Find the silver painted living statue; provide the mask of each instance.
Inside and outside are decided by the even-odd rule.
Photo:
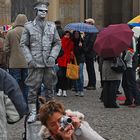
[[[53,91],[52,91],[54,86],[57,82],[57,77],[55,71],[54,72],[55,61],[60,51],[61,47],[61,43],[60,38],[56,29],[56,25],[52,22],[46,21],[46,16],[48,12],[48,8],[49,4],[48,2],[44,3],[45,2],[38,2],[34,4],[34,9],[36,13],[36,18],[31,22],[27,22],[25,25],[25,29],[23,32],[21,39],[20,45],[27,61],[28,63],[29,73],[27,78],[25,82],[29,87],[29,92],[28,101],[29,105],[31,104],[35,104],[37,97],[37,95],[42,83],[47,87],[48,91],[48,97],[52,98],[53,96]]]

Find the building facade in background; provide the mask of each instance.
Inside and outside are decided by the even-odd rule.
[[[0,25],[4,25],[6,23],[11,23],[11,5],[10,0],[0,0]]]
[[[48,19],[52,21],[59,20],[61,20],[63,25],[64,25],[71,22],[80,22],[87,18],[94,18],[96,22],[97,25],[102,26],[106,26],[110,24],[121,23],[126,23],[132,18],[140,14],[140,0],[49,0],[50,4],[49,8]],[[49,1],[47,0],[0,0],[0,25],[7,24],[8,24],[14,21],[17,14],[22,13],[26,14],[29,20],[33,20],[34,16],[34,12],[32,6],[32,4],[36,1]]]

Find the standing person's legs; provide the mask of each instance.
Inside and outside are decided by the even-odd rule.
[[[57,77],[58,77],[59,67],[58,65],[55,65],[54,69],[55,69]],[[58,91],[58,81],[55,87],[55,93],[59,92]]]
[[[110,108],[111,107],[116,108],[120,107],[116,104],[116,95],[118,88],[118,81],[120,80],[113,80],[115,81],[110,81],[109,91],[108,95]]]
[[[120,105],[131,105],[133,102],[133,98],[132,94],[130,90],[130,86],[129,88],[130,83],[129,83],[131,80],[130,76],[131,78],[130,74],[131,75],[128,69],[123,73],[122,81],[122,85],[126,99],[124,103]]]
[[[106,81],[103,81],[103,85],[102,96],[102,100],[104,104],[105,107],[109,107],[110,106],[109,101],[108,95],[109,93],[110,82]]]
[[[42,82],[44,69],[42,68],[43,69],[39,68],[35,68],[33,69],[29,69],[28,74],[28,76],[25,81],[26,85],[29,87],[28,98],[28,103],[29,111],[31,112],[29,117],[27,121],[29,122],[27,123],[31,123],[35,121],[36,121],[36,116],[38,112],[38,94],[40,90]]]
[[[135,69],[131,69],[133,68],[129,69],[129,75],[131,80],[129,81],[128,82],[129,90],[131,91],[134,101],[134,102],[136,105],[140,105],[140,93],[137,86],[136,79],[136,74]]]
[[[24,82],[27,77],[27,69],[15,68],[10,68],[9,71],[10,75],[11,75],[15,78],[18,83],[23,94],[24,98],[27,104],[27,100],[28,96],[27,98],[28,94],[28,86],[26,86],[26,84]]]
[[[62,84],[63,96],[66,97],[67,95],[67,90],[70,89],[71,89],[72,85],[71,87],[72,82],[71,84],[72,81],[66,77],[66,68],[63,68],[63,71],[64,75],[62,83],[63,85]]]
[[[79,79],[77,81],[78,90],[80,93],[79,92],[80,96],[84,96],[84,91],[83,93],[84,85],[84,78],[83,71],[84,63],[80,63],[79,67],[80,65],[79,75]]]
[[[35,105],[37,100],[37,96],[41,86],[44,72],[44,69],[34,68],[36,69],[29,69],[28,74],[28,76],[25,81],[26,85],[29,87],[28,98],[28,104],[30,104],[31,106],[30,106],[28,107],[32,109],[32,107],[31,103],[32,104]],[[33,108],[35,107],[34,105]]]
[[[96,77],[94,65],[94,60],[91,58],[92,59],[86,58],[86,67],[88,75],[89,80],[87,88],[88,87],[93,87],[95,90],[96,86]]]
[[[21,77],[21,73],[20,69],[16,68],[9,68],[9,71],[10,75],[11,75],[15,78],[19,85],[20,86]]]
[[[28,94],[29,88],[25,83],[25,79],[27,78],[28,74],[28,69],[27,68],[23,68],[22,70],[21,68],[21,82],[23,91],[23,95],[26,102],[27,104],[28,102]]]
[[[55,69],[52,67],[48,67],[50,68],[44,68],[43,78],[43,82],[44,84],[47,88],[46,99],[49,100],[53,99],[54,95],[54,91],[58,80],[57,81],[57,77]]]
[[[63,82],[62,84],[64,75],[63,71],[63,68],[61,67],[59,67],[59,69],[57,73],[58,80],[57,85],[58,90],[57,95],[57,96],[61,96],[62,94],[62,86]]]
[[[119,90],[120,85],[121,81],[122,80],[117,80],[117,94],[121,94],[121,92]]]

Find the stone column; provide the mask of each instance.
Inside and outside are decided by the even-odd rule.
[[[134,17],[140,14],[140,0],[133,0],[133,17]]]
[[[49,10],[48,15],[48,20],[52,21],[59,20],[58,17],[59,19],[59,0],[50,0]]]
[[[88,18],[92,18],[92,16],[93,4],[92,5],[93,0],[88,0],[86,3],[86,17]]]
[[[92,18],[95,19],[96,25],[98,25],[102,27],[103,27],[104,23],[104,0],[91,0],[93,1],[92,4],[93,9],[92,10]]]
[[[36,2],[38,0],[11,0],[11,5],[12,3],[11,8],[11,18],[12,22],[13,22],[18,14],[22,14],[21,13],[26,15],[29,20],[33,20],[35,16],[34,13],[33,5],[35,1]]]
[[[131,0],[123,0],[122,3],[123,1],[122,6],[122,22],[126,23],[132,18],[133,14],[133,1]],[[133,0],[135,1],[137,0]]]
[[[10,7],[10,0],[5,0],[7,1],[3,0],[0,0],[0,25],[10,24],[11,22],[11,17],[10,12],[11,14]]]

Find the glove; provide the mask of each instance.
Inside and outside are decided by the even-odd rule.
[[[33,60],[28,63],[28,68],[36,68],[37,66],[35,61]]]
[[[49,67],[54,67],[55,65],[55,58],[51,56],[49,57],[48,58],[46,66]]]

